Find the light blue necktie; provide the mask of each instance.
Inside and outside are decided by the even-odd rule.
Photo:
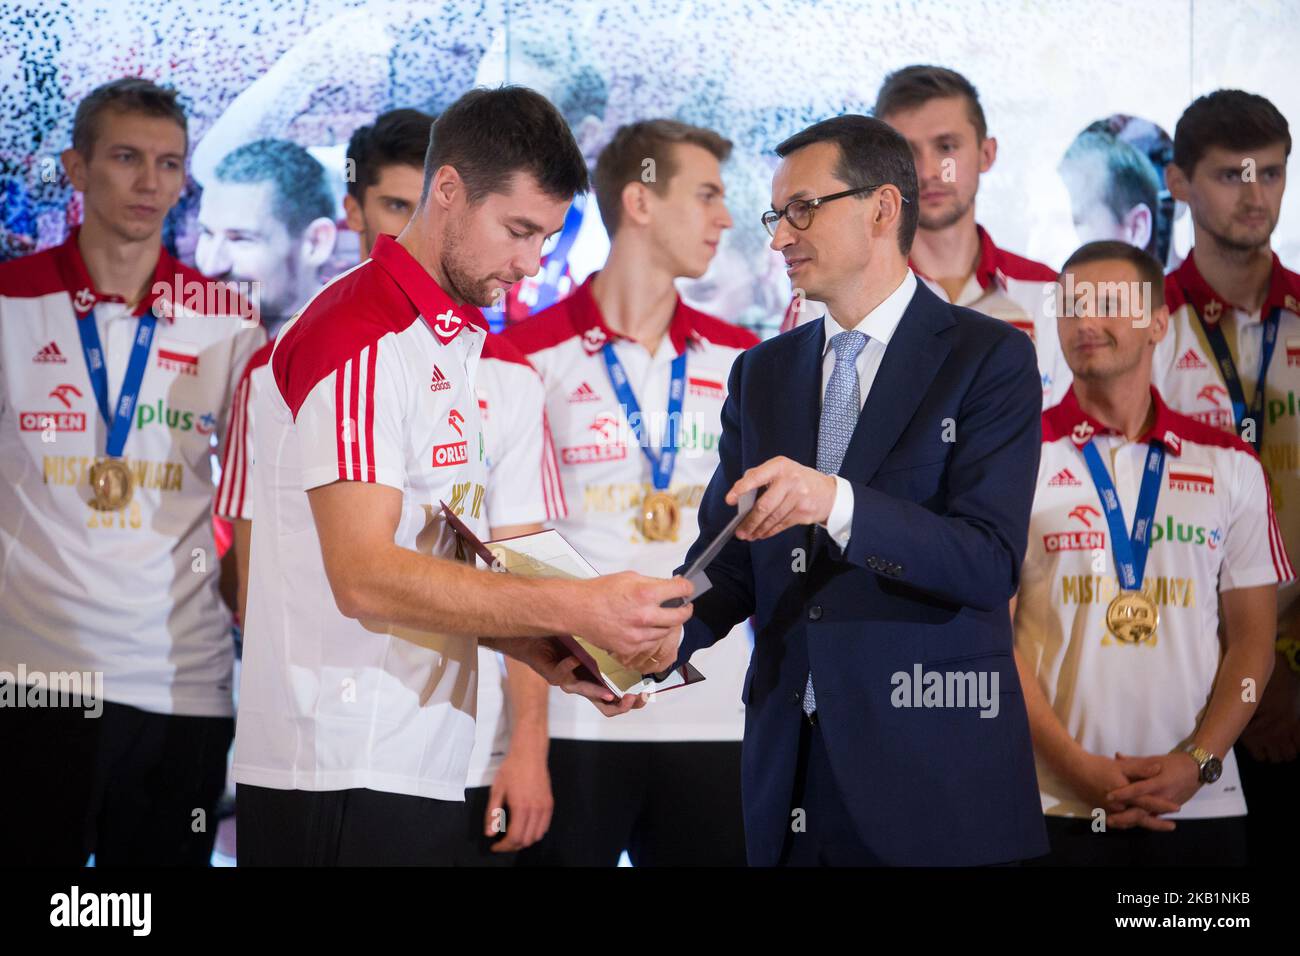
[[[843,331],[830,338],[830,345],[835,353],[835,364],[823,398],[817,448],[817,470],[825,474],[836,474],[842,463],[861,410],[860,387],[855,361],[869,339],[864,333],[856,331]],[[817,709],[811,671],[809,671],[803,698],[804,714],[811,714]]]

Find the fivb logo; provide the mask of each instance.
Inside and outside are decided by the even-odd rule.
[[[134,936],[148,936],[151,931],[151,892],[120,893],[82,893],[77,885],[73,885],[68,893],[56,893],[51,898],[50,926],[58,927],[130,927]]]

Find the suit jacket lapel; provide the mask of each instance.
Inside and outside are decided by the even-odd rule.
[[[818,318],[784,334],[789,338],[789,349],[777,359],[779,366],[775,371],[791,388],[774,387],[770,399],[774,403],[775,435],[779,436],[780,453],[811,468],[816,466],[817,442],[821,410],[821,381],[824,344],[823,323]]]
[[[899,439],[950,350],[950,346],[935,336],[936,332],[955,323],[951,311],[919,281],[917,289],[891,339],[860,415],[840,470],[842,475],[856,482],[870,483],[883,460]]]

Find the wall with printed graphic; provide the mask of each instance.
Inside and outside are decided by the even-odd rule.
[[[266,136],[301,146],[320,164],[335,204],[342,199],[344,147],[352,130],[393,106],[415,106],[435,113],[474,84],[523,83],[543,91],[564,111],[586,155],[593,159],[617,125],[639,117],[670,116],[716,128],[737,145],[724,174],[735,222],[708,274],[683,289],[695,304],[766,333],[775,328],[789,295],[788,282],[757,218],[768,205],[773,144],[808,123],[835,113],[868,110],[883,76],[908,63],[931,62],[961,70],[976,84],[999,149],[996,165],[981,181],[977,215],[1002,246],[1056,265],[1109,214],[1099,210],[1105,151],[1135,151],[1158,160],[1180,112],[1196,95],[1227,85],[1267,95],[1294,124],[1300,123],[1300,85],[1293,81],[1292,52],[1300,42],[1300,0],[1265,0],[1247,5],[1224,0],[1003,0],[434,0],[430,2],[331,0],[194,0],[180,5],[141,0],[9,0],[0,30],[0,260],[58,243],[80,216],[57,156],[69,143],[75,103],[96,85],[122,75],[143,75],[180,90],[191,121],[191,182],[168,222],[166,241],[185,261],[195,261],[200,192],[225,154]],[[1190,222],[1157,190],[1147,229],[1172,262],[1190,245]],[[575,281],[600,266],[606,247],[598,221],[587,223],[567,263]],[[1285,262],[1300,265],[1300,195],[1291,190],[1273,243]],[[312,279],[322,281],[357,260],[356,236],[340,229],[332,254]]]

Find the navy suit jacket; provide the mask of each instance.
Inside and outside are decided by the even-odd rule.
[[[777,864],[789,827],[805,680],[811,667],[821,727],[836,781],[865,845],[888,864],[977,865],[1028,858],[1048,852],[1027,719],[1014,659],[1008,601],[1017,592],[1040,454],[1041,385],[1032,340],[1012,325],[945,302],[919,283],[881,362],[840,469],[855,493],[851,537],[843,553],[822,530],[800,525],[759,543],[733,539],[707,569],[713,588],[695,601],[694,615],[686,625],[677,663],[726,636],[735,624],[753,616],[756,644],[743,686],[746,720],[742,764],[743,802],[748,857],[751,865]],[[687,554],[688,566],[735,513],[724,495],[745,470],[780,455],[815,468],[821,402],[824,326],[816,320],[764,342],[736,358],[722,415],[720,462],[699,507],[700,537]],[[920,672],[985,672],[988,689],[997,675],[997,716],[980,717],[980,707],[902,707],[901,671],[911,678]]]

